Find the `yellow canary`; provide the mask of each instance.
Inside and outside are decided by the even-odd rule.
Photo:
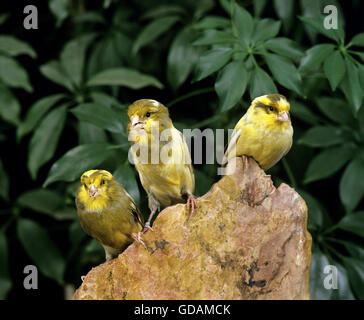
[[[271,168],[290,150],[292,143],[293,130],[289,115],[290,105],[284,96],[279,94],[268,94],[254,99],[251,105],[245,114],[236,125],[233,132],[227,149],[224,156],[223,163],[224,163],[237,156],[250,156],[254,158],[264,170]]]
[[[196,206],[196,201],[193,195],[195,184],[193,169],[189,150],[182,133],[174,127],[167,108],[157,101],[149,99],[142,99],[136,101],[128,107],[128,112],[129,120],[127,131],[129,139],[132,145],[131,150],[132,157],[143,187],[147,193],[149,207],[151,211],[149,218],[145,226],[144,232],[150,227],[150,223],[153,216],[156,211],[168,206],[186,201],[186,198],[192,214]]]
[[[132,234],[141,231],[144,223],[143,218],[130,195],[125,191],[108,171],[102,170],[90,170],[81,175],[81,184],[78,190],[76,198],[76,203],[79,220],[85,232],[97,240],[104,248],[107,261],[123,251],[127,246],[133,242]]]

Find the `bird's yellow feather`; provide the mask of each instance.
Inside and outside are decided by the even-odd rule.
[[[148,194],[149,206],[152,211],[180,202],[185,201],[182,196],[193,194],[195,184],[193,170],[190,156],[188,148],[182,133],[175,128],[169,116],[168,109],[160,103],[154,100],[148,99],[143,99],[134,102],[128,109],[128,115],[130,119],[128,126],[128,133],[132,146],[132,153],[135,166],[139,174],[142,185]],[[137,143],[139,147],[147,147],[148,159],[142,163],[136,150],[133,151],[133,145]],[[156,151],[159,156],[157,164],[152,162],[152,153]],[[169,147],[164,150],[170,150],[169,154],[163,154],[164,147]],[[159,138],[153,139],[154,133],[158,133]],[[168,138],[163,138],[164,132]]]
[[[275,94],[270,94],[254,99],[246,114],[241,118],[235,127],[223,160],[225,163],[233,157],[245,155],[253,157],[265,171],[277,163],[289,150],[292,144],[293,129],[291,123],[289,115],[290,105],[283,95]]]
[[[136,205],[131,197],[119,184],[110,173],[104,170],[91,170],[84,173],[81,177],[81,184],[78,190],[76,198],[77,213],[81,224],[86,233],[93,237],[103,245],[105,249],[107,259],[110,259],[113,254],[121,252],[133,241],[132,234],[138,232],[142,229],[144,222],[142,217]]]

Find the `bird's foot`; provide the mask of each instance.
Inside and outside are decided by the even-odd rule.
[[[195,209],[197,206],[197,201],[193,195],[191,194],[188,195],[187,203],[187,207],[190,212],[191,216],[194,213]]]
[[[272,189],[270,193],[269,192],[269,196],[273,194],[276,190],[276,188],[273,184],[272,182]]]
[[[244,155],[242,156],[243,160],[243,167],[244,169],[248,167],[248,156]]]
[[[133,239],[141,244],[146,248],[144,249],[147,249],[146,245],[142,239],[143,238],[141,238],[144,233],[144,229],[143,231],[137,233],[133,233],[132,236]]]
[[[151,230],[153,233],[154,231],[150,225],[150,223],[151,222],[147,221],[144,226],[144,228],[142,232],[143,235],[145,233],[149,230]]]

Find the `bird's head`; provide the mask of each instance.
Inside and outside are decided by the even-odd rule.
[[[270,124],[286,126],[290,124],[290,114],[289,116],[290,105],[285,96],[278,94],[270,94],[261,96],[254,99],[250,107],[250,111],[252,112],[254,116],[258,117],[260,121],[264,121]]]
[[[107,202],[110,194],[110,190],[114,184],[114,179],[112,175],[108,171],[102,170],[89,170],[84,173],[81,177],[81,185],[79,191],[79,196],[82,198],[83,202],[89,203],[94,202]]]
[[[138,130],[144,130],[149,133],[150,133],[153,127],[157,127],[161,131],[168,128],[172,125],[171,119],[169,117],[169,113],[167,108],[156,100],[148,99],[142,99],[136,101],[129,106],[128,111],[128,115],[130,120],[128,124],[128,132]]]

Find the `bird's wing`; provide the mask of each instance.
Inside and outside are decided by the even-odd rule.
[[[188,146],[184,137],[182,133],[180,132],[182,139],[182,145],[184,157],[185,165],[186,166],[188,170],[188,174],[186,186],[186,191],[193,194],[195,186],[195,181],[191,157]]]
[[[136,205],[134,201],[131,197],[132,196],[128,195],[130,199],[129,211],[133,216],[135,221],[141,225],[143,228],[144,226],[144,219]]]
[[[144,219],[135,203],[133,198],[130,195],[121,185],[117,184],[118,185],[118,189],[119,201],[124,204],[122,204],[122,208],[123,206],[129,214],[130,213],[133,217],[136,223],[138,223],[142,226],[144,226]]]
[[[168,148],[172,149],[172,156],[168,160],[167,165],[170,171],[170,181],[178,185],[178,187],[188,193],[193,193],[195,183],[192,164],[190,152],[188,146],[184,137],[182,133],[177,129],[173,127],[171,130],[172,139],[168,144]]]
[[[226,165],[228,161],[230,159],[234,152],[232,151],[236,150],[237,141],[241,135],[241,129],[238,129],[238,126],[236,126],[233,132],[229,141],[229,143],[224,155],[222,162],[222,165]]]

